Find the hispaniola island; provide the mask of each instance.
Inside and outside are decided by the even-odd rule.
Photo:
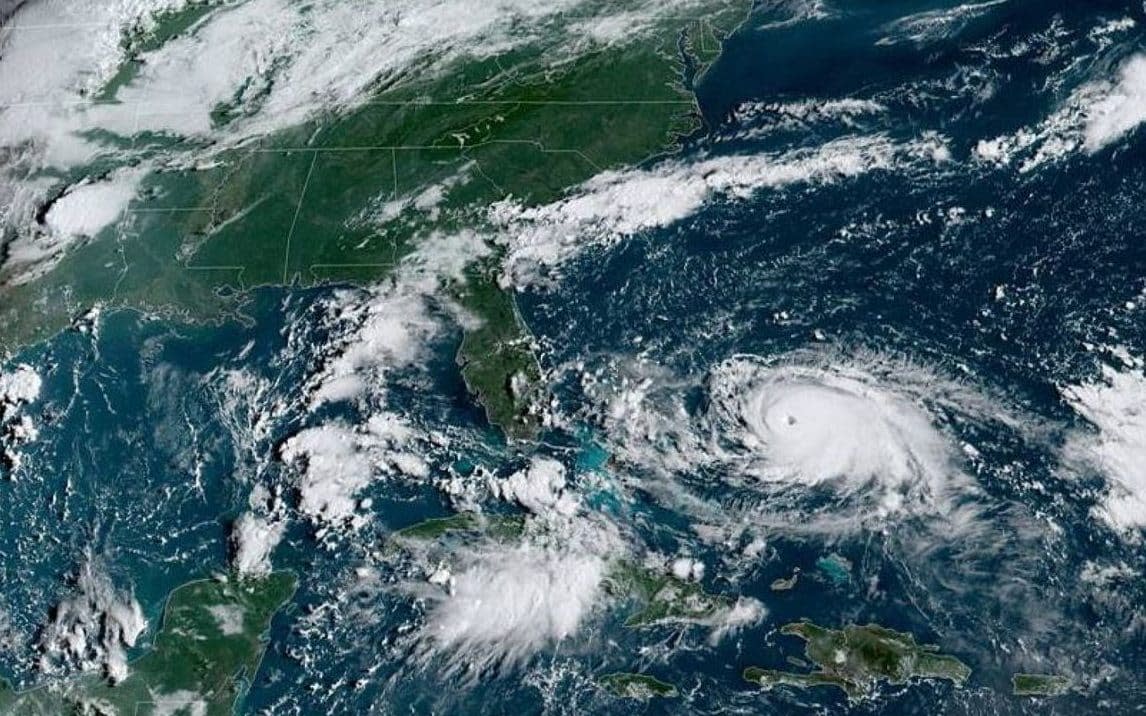
[[[680,715],[873,716],[1134,716],[1146,708],[1146,5],[1120,0],[0,0],[0,716]]]

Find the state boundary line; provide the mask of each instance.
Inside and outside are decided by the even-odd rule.
[[[284,263],[283,267],[282,284],[286,284],[289,271],[289,263],[291,242],[296,225],[304,203],[308,186],[318,157],[316,152],[312,158],[299,198],[289,231],[286,239],[286,243],[284,253]]]
[[[494,139],[468,146],[430,145],[376,145],[333,147],[249,147],[245,154],[271,154],[310,153],[311,157],[284,247],[282,282],[284,286],[290,276],[290,255],[293,238],[308,192],[310,183],[319,155],[323,153],[377,152],[390,151],[393,176],[393,196],[398,197],[400,184],[397,159],[399,151],[442,151],[456,154],[460,158],[465,158],[471,150],[495,144],[533,147],[542,154],[578,156],[596,171],[604,171],[599,164],[579,149],[549,149],[541,140],[521,139]],[[319,278],[318,272],[324,269],[337,271],[341,269],[386,269],[395,267],[397,260],[383,263],[371,262],[343,262],[317,263],[298,268],[310,272],[315,279]],[[186,207],[129,207],[124,213],[139,214],[211,212],[215,207],[205,205]],[[236,273],[236,279],[241,289],[247,288],[242,278],[248,267],[239,265],[182,264],[182,269],[200,272],[222,271]],[[501,194],[506,194],[505,189],[497,185],[485,172],[479,160],[474,159],[477,172]]]

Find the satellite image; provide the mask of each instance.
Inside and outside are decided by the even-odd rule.
[[[1146,5],[1118,0],[0,0],[0,716],[337,716],[343,714],[702,714],[942,716],[1144,714],[1146,700]]]

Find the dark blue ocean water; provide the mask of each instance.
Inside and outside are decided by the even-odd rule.
[[[519,295],[524,318],[545,349],[543,357],[573,427],[548,433],[536,451],[557,456],[585,484],[614,470],[594,406],[561,368],[579,361],[594,366],[635,352],[697,383],[718,362],[739,352],[774,357],[814,346],[897,355],[962,379],[1050,427],[1038,438],[973,421],[953,421],[960,435],[986,447],[977,480],[990,527],[967,543],[940,539],[912,520],[877,531],[827,537],[776,535],[757,564],[725,569],[723,551],[695,538],[685,517],[639,491],[640,471],[625,474],[639,486],[629,493],[605,484],[586,499],[589,507],[634,528],[647,547],[671,554],[684,545],[709,565],[706,589],[758,597],[769,610],[764,623],[711,646],[703,629],[679,627],[629,631],[620,610],[598,615],[582,634],[518,668],[462,689],[435,668],[410,663],[407,628],[420,606],[394,588],[404,564],[372,586],[355,577],[390,531],[451,510],[431,487],[387,482],[368,487],[376,519],[353,539],[317,540],[310,525],[294,523],[273,561],[301,575],[300,592],[274,623],[265,660],[244,707],[249,713],[856,713],[891,714],[1134,713],[1145,703],[1146,629],[1140,621],[1146,586],[1140,575],[1099,594],[1077,582],[1086,561],[1144,565],[1145,551],[1092,519],[1093,486],[1059,476],[1054,455],[1064,430],[1078,422],[1057,389],[1096,376],[1104,356],[1082,345],[1117,346],[1146,355],[1145,314],[1123,306],[1146,289],[1142,197],[1146,195],[1146,138],[1139,132],[1093,155],[1077,151],[1027,172],[973,162],[977,142],[1037,125],[1095,77],[1110,77],[1143,43],[1141,5],[1113,2],[1004,2],[914,25],[900,20],[955,9],[955,2],[861,1],[827,4],[761,1],[696,88],[709,131],[682,148],[682,156],[787,152],[853,136],[881,136],[904,143],[930,132],[944,137],[952,158],[931,171],[876,170],[852,179],[759,192],[746,201],[717,201],[692,218],[577,259],[556,289]],[[79,565],[92,558],[135,594],[154,625],[166,593],[180,583],[227,567],[227,532],[255,484],[283,479],[269,453],[313,416],[283,415],[262,444],[241,446],[220,416],[219,371],[244,370],[293,390],[316,365],[315,356],[291,348],[301,335],[320,345],[322,329],[301,329],[323,292],[260,291],[245,309],[250,321],[198,326],[126,312],[108,314],[97,338],[71,330],[18,358],[41,369],[42,439],[27,450],[31,477],[0,486],[0,507],[9,517],[0,535],[0,600],[15,635],[0,656],[0,672],[29,679],[35,634]],[[886,688],[878,700],[850,707],[839,693],[751,690],[739,677],[748,664],[787,669],[802,650],[775,627],[801,617],[829,624],[875,621],[938,644],[975,669],[965,689],[933,682]],[[416,379],[394,386],[389,401],[450,432],[454,467],[463,474],[475,463],[520,466],[526,458],[499,440],[467,397],[452,360],[460,336],[448,335]],[[639,669],[675,683],[687,698],[638,704],[614,700],[591,685],[595,674]],[[1083,691],[1042,703],[1009,696],[1009,678],[1035,657],[1086,682]],[[842,98],[875,102],[884,109],[843,120],[786,113],[785,103]],[[1099,42],[1093,28],[1125,16],[1140,25]],[[773,593],[768,584],[798,568],[798,589]],[[715,494],[731,511],[750,496]]]
[[[846,354],[867,351],[903,356],[963,377],[1043,420],[1066,426],[1075,421],[1057,388],[1095,376],[1104,357],[1083,345],[1123,346],[1136,356],[1146,351],[1146,321],[1139,309],[1123,307],[1146,287],[1146,256],[1139,198],[1146,186],[1141,132],[1090,156],[1078,151],[1028,171],[973,162],[978,142],[1036,125],[1061,107],[1082,84],[1110,76],[1144,44],[1139,26],[1108,43],[1095,41],[1094,27],[1115,18],[1145,19],[1138,3],[999,3],[935,26],[918,39],[893,41],[900,17],[955,8],[956,3],[866,2],[826,4],[827,17],[793,22],[814,3],[760,2],[754,16],[731,39],[696,91],[711,131],[685,152],[770,153],[814,146],[843,137],[880,135],[904,142],[931,131],[944,138],[952,159],[932,172],[877,171],[824,186],[758,192],[751,201],[718,202],[694,218],[583,259],[555,293],[525,296],[526,312],[557,364],[632,354],[636,346],[683,376],[702,376],[714,363],[739,352],[771,357],[826,344]],[[1117,586],[1120,596],[1108,599],[1086,594],[1076,584],[1081,565],[1094,558],[1141,564],[1142,550],[1093,525],[1085,486],[1056,477],[1053,453],[1060,436],[1034,440],[967,423],[958,429],[989,446],[988,466],[976,476],[989,495],[1013,506],[994,512],[1001,530],[994,546],[946,544],[912,554],[911,526],[834,545],[864,575],[843,586],[826,579],[815,592],[766,595],[763,579],[741,589],[764,597],[776,623],[805,616],[830,622],[876,620],[936,640],[976,668],[969,691],[954,694],[940,685],[917,688],[857,712],[892,713],[1133,712],[1146,698],[1133,679],[1096,684],[1090,693],[1037,704],[1007,697],[1009,675],[1032,652],[1083,672],[1102,662],[1141,671],[1146,641],[1129,605],[1143,599],[1142,579]],[[841,97],[878,103],[885,110],[842,120],[790,115],[786,103]],[[723,694],[714,701],[758,712],[799,712],[808,695],[774,694],[746,699]],[[778,541],[777,560],[815,574],[822,543]],[[735,663],[760,660],[785,669],[777,654],[749,636]],[[1006,535],[1007,511],[1043,521],[1039,527]],[[1054,499],[1033,493],[1014,480],[1016,473],[1051,485]],[[844,708],[817,700],[813,711]],[[868,591],[870,577],[877,577],[881,590]]]

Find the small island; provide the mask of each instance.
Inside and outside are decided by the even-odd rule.
[[[1017,696],[1048,697],[1062,695],[1070,689],[1071,683],[1069,678],[1059,675],[1016,673],[1012,678],[1013,694]]]
[[[598,682],[601,686],[617,697],[646,701],[652,698],[674,698],[678,696],[676,686],[644,674],[621,672],[606,675],[600,678]]]
[[[195,581],[176,588],[169,596],[162,623],[148,652],[130,664],[127,678],[114,685],[98,674],[84,674],[17,692],[0,681],[0,712],[8,716],[54,716],[73,713],[106,716],[143,716],[149,714],[191,713],[206,716],[231,716],[252,681],[262,660],[271,619],[296,591],[295,575],[281,571],[261,578],[240,579],[233,577]]]
[[[800,570],[797,566],[789,577],[785,578],[777,578],[771,582],[770,589],[775,592],[784,591],[788,591],[792,589],[796,586],[799,576]]]
[[[802,688],[817,686],[833,686],[843,690],[849,699],[856,700],[870,696],[880,681],[901,685],[915,679],[944,679],[961,686],[970,675],[971,669],[953,656],[939,654],[936,646],[918,644],[910,633],[898,632],[874,624],[846,626],[838,631],[804,621],[784,625],[780,630],[782,634],[799,637],[805,641],[805,655],[818,669],[809,673],[784,672],[749,666],[743,673],[744,679],[767,689],[780,685]]]

